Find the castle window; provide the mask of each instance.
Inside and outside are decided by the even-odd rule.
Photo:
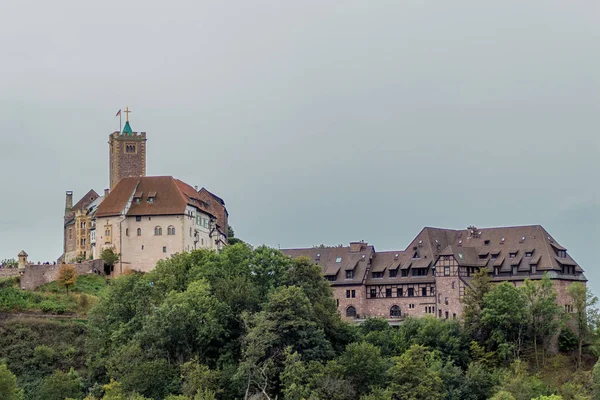
[[[408,297],[414,297],[414,288],[408,288]]]
[[[422,291],[421,295],[423,296],[427,296],[427,288],[425,287],[423,288],[421,288],[421,293]]]
[[[129,230],[130,229],[126,228],[126,233],[125,231],[126,236],[129,236]]]
[[[175,227],[173,226],[169,226],[168,229],[168,235],[175,235]]]
[[[162,234],[162,228],[158,226],[156,227],[155,227],[154,231],[154,235],[157,236],[161,236]]]
[[[445,266],[444,269],[444,276],[450,276],[450,268],[449,266]]]
[[[397,288],[397,294],[396,292],[397,297],[403,297],[403,289],[401,288]]]
[[[164,245],[162,249],[163,253],[166,253],[167,251],[167,247],[165,246]]]
[[[141,228],[138,228],[137,231],[137,236],[141,236],[142,230],[141,232]]]
[[[401,311],[399,306],[395,305],[390,308],[390,316],[393,317],[400,317],[401,315]]]
[[[448,297],[445,297],[445,305],[448,305]]]
[[[526,252],[525,255],[525,257],[532,257],[533,253],[534,252]]]
[[[515,252],[510,252],[509,254],[509,258],[515,258],[517,253]]]
[[[135,153],[136,151],[136,146],[131,144],[129,144],[125,146],[125,152],[128,153]]]
[[[566,251],[564,250],[557,250],[557,253],[558,257],[562,258],[566,258]]]
[[[386,288],[386,297],[392,297],[392,289],[390,288]]]
[[[390,278],[393,278],[397,276],[397,270],[389,270],[389,274]]]
[[[370,288],[370,298],[375,298],[377,297],[376,292],[376,288]]]
[[[353,290],[351,292],[351,297],[354,298],[356,297],[356,292],[357,291]]]
[[[447,310],[445,313],[445,319],[449,319],[449,313]]]
[[[353,270],[349,270],[347,271],[346,272],[346,279],[353,279],[354,277],[354,272]]]
[[[140,216],[136,216],[136,222],[141,222],[142,217]]]
[[[346,298],[350,298],[351,294],[351,291],[350,290],[346,290]]]
[[[72,238],[72,228],[70,228],[68,232],[68,237],[70,241]]]
[[[346,310],[346,315],[347,317],[356,318],[356,310],[353,306],[349,306]]]
[[[379,279],[383,278],[384,272],[373,272],[372,274],[372,278],[375,279]]]

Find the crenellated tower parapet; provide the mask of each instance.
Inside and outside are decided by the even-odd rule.
[[[122,130],[113,132],[109,136],[109,165],[110,189],[112,190],[122,178],[136,176],[146,176],[146,132],[135,132],[132,130],[128,120]]]

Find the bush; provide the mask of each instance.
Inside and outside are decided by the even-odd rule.
[[[568,328],[563,328],[560,333],[558,340],[559,350],[562,352],[568,352],[576,349],[578,345],[578,341],[576,336],[573,331]]]
[[[40,308],[43,312],[47,312],[55,314],[64,314],[66,311],[66,307],[64,304],[60,304],[55,302],[51,300],[45,300],[40,303]]]

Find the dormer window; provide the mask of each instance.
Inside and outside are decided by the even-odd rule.
[[[154,203],[156,195],[156,192],[149,192],[147,198],[148,203]]]
[[[346,272],[346,279],[353,279],[354,277],[354,272],[353,270],[349,270],[347,271]]]
[[[419,252],[415,252],[413,255],[413,259],[419,259],[420,257],[418,253]]]
[[[479,259],[484,260],[487,258],[487,254],[480,254],[479,257]]]
[[[499,254],[493,254],[490,256],[492,257],[490,258],[494,260],[498,258]]]
[[[566,256],[566,250],[557,250],[557,253],[558,257],[562,258],[566,258],[567,254]]]
[[[532,257],[533,253],[532,251],[528,252],[525,252],[525,257]]]
[[[515,252],[510,252],[509,254],[509,258],[515,258],[517,253]]]
[[[490,240],[485,240],[484,243],[484,245],[489,246],[490,244]]]
[[[384,272],[373,272],[372,275],[373,279],[379,279],[383,278]]]

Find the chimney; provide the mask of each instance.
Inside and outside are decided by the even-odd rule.
[[[110,189],[106,188],[105,190],[104,188],[104,197],[105,197],[109,195]]]
[[[67,191],[66,194],[65,213],[66,213],[70,212],[73,206],[73,192],[71,191]]]

